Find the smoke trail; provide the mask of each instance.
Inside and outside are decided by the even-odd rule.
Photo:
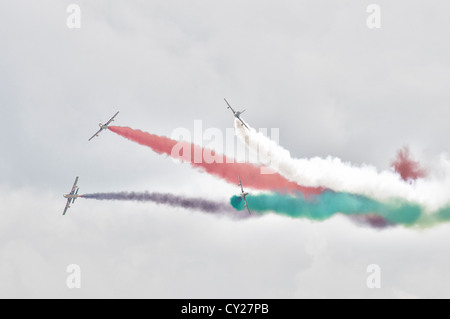
[[[384,201],[394,198],[399,198],[423,205],[429,211],[433,211],[447,205],[450,201],[450,161],[444,157],[441,157],[435,174],[426,179],[419,179],[412,183],[405,182],[400,175],[393,171],[384,171],[378,172],[376,168],[368,165],[356,166],[346,163],[335,157],[303,159],[293,159],[288,151],[252,128],[248,131],[235,120],[235,129],[238,136],[252,152],[256,153],[261,162],[273,169],[289,180],[308,187],[321,187],[339,192],[344,192],[363,195]]]
[[[379,202],[364,196],[345,193],[340,193],[327,190],[320,194],[307,197],[306,199],[301,193],[294,195],[274,193],[269,194],[249,195],[246,198],[251,211],[262,213],[271,212],[295,218],[306,218],[320,221],[325,220],[338,213],[346,215],[357,221],[377,227],[385,227],[391,225],[401,225],[406,226],[429,227],[450,220],[450,205],[432,214],[428,214],[425,208],[419,205],[400,199],[391,200],[387,202]],[[231,205],[238,210],[244,210],[242,198],[238,196],[233,196],[230,200]]]
[[[393,226],[395,225],[391,223],[381,216],[374,214],[357,214],[353,215],[348,216],[350,220],[359,225],[365,226],[369,226],[373,228],[382,229]]]
[[[90,199],[103,200],[133,201],[146,202],[150,202],[188,209],[212,213],[236,213],[235,209],[227,203],[216,201],[206,200],[202,198],[193,198],[175,195],[167,193],[147,192],[110,192],[108,193],[96,193],[83,195],[82,198]]]
[[[294,182],[288,180],[277,173],[271,174],[261,174],[261,167],[246,163],[236,163],[222,155],[217,154],[209,150],[184,141],[176,141],[169,138],[155,135],[126,127],[110,126],[109,129],[115,133],[130,140],[145,146],[149,147],[158,154],[165,154],[182,161],[190,163],[192,166],[200,169],[210,174],[221,178],[231,183],[236,183],[239,174],[246,187],[262,190],[293,191],[301,192],[306,195],[320,193],[322,189],[313,187],[303,187]],[[205,158],[205,154],[211,154],[214,158],[213,162],[210,158]]]
[[[300,194],[297,196],[293,195],[289,196],[274,193],[259,195],[248,195],[247,200],[251,205],[251,209],[252,213],[256,212],[262,214],[269,212],[273,212],[284,216],[288,216],[294,218],[305,218],[313,220],[324,220],[336,214],[342,213],[358,224],[380,229],[395,225],[383,217],[369,210],[363,212],[357,208],[364,203],[358,203],[358,197],[351,198],[356,195],[347,194],[336,201],[330,200],[330,194],[324,195],[328,192],[325,192],[307,200]],[[231,205],[238,210],[246,210],[244,202],[240,196],[233,196],[230,200]]]
[[[421,168],[419,162],[415,161],[411,159],[410,154],[409,148],[405,146],[397,152],[397,156],[395,160],[391,162],[391,167],[400,175],[403,180],[407,182],[411,182],[419,178],[423,178],[427,176],[427,173],[425,169]]]

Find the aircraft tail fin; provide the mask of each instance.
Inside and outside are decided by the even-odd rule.
[[[75,197],[72,199],[72,203],[74,203],[77,197]],[[79,190],[79,189],[78,187],[75,193],[75,195],[77,195]]]

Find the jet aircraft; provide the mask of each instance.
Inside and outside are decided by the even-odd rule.
[[[240,116],[244,111],[245,113],[245,109],[242,111],[235,111],[228,102],[225,98],[224,99],[228,106],[227,108],[231,110],[236,118],[241,122],[241,126],[244,126],[249,130],[248,126],[245,123],[240,117]]]
[[[244,192],[243,186],[240,178],[240,175],[238,175],[239,181],[238,187],[239,185],[241,188],[241,190],[240,197],[244,200],[245,204],[244,206],[247,208],[249,214],[251,214],[250,209],[249,209],[246,197],[249,193],[248,192]]]
[[[100,122],[99,124],[100,128],[89,140],[90,141],[95,137],[102,131],[108,129],[108,125],[112,122],[113,122],[116,116],[118,115],[119,111],[111,118],[111,119],[104,124]]]
[[[82,197],[82,195],[78,195],[79,188],[77,185],[77,184],[79,177],[77,176],[74,183],[72,188],[69,194],[63,194],[64,198],[67,198],[67,202],[64,210],[63,215],[65,215],[68,209],[69,207],[70,209],[70,204],[74,203],[76,198]]]

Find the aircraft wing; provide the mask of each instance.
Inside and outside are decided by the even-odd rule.
[[[107,122],[106,123],[105,125],[107,126],[108,125],[113,121],[114,121],[114,118],[118,115],[119,111]]]
[[[247,209],[249,214],[251,214],[250,209],[249,209],[247,201],[245,195],[244,198],[245,206]]]
[[[244,193],[243,187],[241,182],[240,175],[238,175],[239,181],[239,185],[241,188],[241,193]]]
[[[67,211],[70,206],[71,199],[68,199],[64,210],[63,215],[65,215]]]
[[[228,106],[228,109],[229,107],[232,111],[234,115],[236,112],[235,111],[228,102],[224,97],[224,99],[225,101]]]
[[[104,128],[100,128],[89,140],[90,141],[100,133],[103,129]]]
[[[239,118],[239,120],[242,124],[244,126],[249,130],[250,130],[248,126],[244,123],[242,119]]]
[[[70,194],[73,195],[75,191],[78,187],[77,184],[79,177],[77,176],[74,183],[72,188]]]

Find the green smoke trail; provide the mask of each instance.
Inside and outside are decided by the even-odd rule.
[[[450,206],[445,207],[436,212],[428,213],[420,204],[411,203],[402,199],[394,199],[384,202],[377,201],[363,196],[342,192],[326,191],[317,195],[305,197],[301,194],[291,195],[275,193],[252,195],[247,196],[248,205],[252,211],[260,213],[273,212],[283,215],[295,218],[306,218],[319,221],[327,219],[338,213],[346,215],[374,215],[381,216],[390,224],[409,226],[429,227],[438,223],[450,220]],[[230,201],[231,205],[238,210],[244,209],[244,204],[239,196],[233,196]]]

